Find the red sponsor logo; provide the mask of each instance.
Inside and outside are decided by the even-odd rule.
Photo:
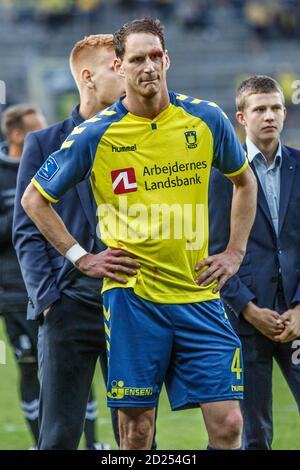
[[[120,194],[137,191],[137,185],[136,181],[134,168],[125,168],[127,169],[115,170],[111,172],[112,183],[113,189],[115,194]]]

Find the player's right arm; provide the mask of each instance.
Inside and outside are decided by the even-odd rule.
[[[57,202],[66,191],[81,181],[89,177],[93,163],[93,159],[99,139],[93,142],[93,135],[87,132],[84,137],[75,130],[64,143],[61,149],[48,157],[48,158],[36,174],[26,189],[22,198],[21,203],[25,211],[46,239],[64,256],[77,244],[76,240],[69,232],[61,218],[52,208],[52,203]],[[108,249],[96,255],[88,253],[82,255],[74,262],[77,268],[90,277],[100,278],[107,277],[124,284],[128,281],[116,273],[123,273],[129,275],[135,275],[140,265],[133,260],[131,255],[123,250],[114,250]]]
[[[46,239],[64,256],[71,247],[77,244],[76,239],[70,234],[60,216],[53,210],[51,202],[44,197],[31,182],[25,192],[21,201],[23,208]],[[108,249],[96,255],[88,253],[79,258],[75,264],[78,269],[88,276],[98,278],[108,277],[124,284],[127,281],[122,277],[118,276],[115,272],[122,272],[129,275],[136,275],[136,269],[140,266],[132,259],[128,259],[131,255],[122,250],[114,250]]]

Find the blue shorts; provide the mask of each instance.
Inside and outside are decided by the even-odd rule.
[[[163,304],[150,302],[138,296],[129,288],[116,288],[104,292],[104,306],[105,326],[109,364],[107,391],[107,402],[109,407],[134,407],[141,408],[156,407],[163,383],[165,383],[171,407],[174,410],[196,407],[201,403],[243,399],[243,381],[241,345],[227,318],[221,301],[217,300],[188,304]]]

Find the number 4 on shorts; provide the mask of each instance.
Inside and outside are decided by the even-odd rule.
[[[240,363],[240,355],[241,351],[240,348],[236,348],[232,362],[231,367],[231,372],[236,373],[236,379],[239,380],[241,379],[241,375],[242,369]]]

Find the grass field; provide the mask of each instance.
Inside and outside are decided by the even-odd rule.
[[[1,386],[0,399],[0,450],[27,449],[32,445],[18,402],[17,379],[17,371],[11,350],[7,346],[7,365],[0,365],[0,382]],[[200,410],[192,410],[177,412],[170,411],[166,395],[163,390],[160,402],[157,426],[157,440],[159,449],[179,449],[184,450],[205,448],[207,440]],[[277,367],[274,367],[274,424],[275,432],[273,449],[283,449],[287,450],[300,449],[300,422],[297,408],[289,390],[283,380]],[[97,370],[95,381],[95,388],[99,403],[98,430],[99,441],[111,443],[112,448],[116,448],[113,438],[108,411],[105,404],[105,396],[103,382],[100,378],[99,370]],[[2,318],[0,324],[0,340],[6,341],[3,331]]]

